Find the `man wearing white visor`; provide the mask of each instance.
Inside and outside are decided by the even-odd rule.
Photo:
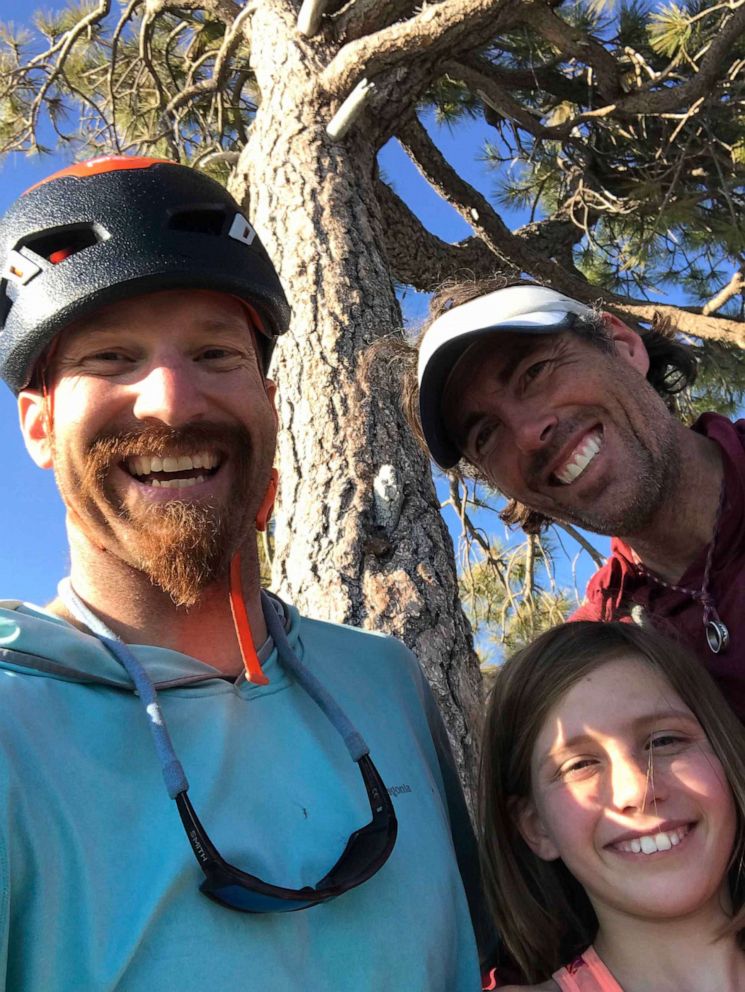
[[[535,534],[552,518],[613,537],[611,557],[592,579],[576,619],[606,619],[641,613],[687,640],[723,686],[740,717],[745,719],[745,682],[739,662],[745,641],[745,425],[708,412],[689,428],[674,415],[675,395],[695,379],[696,360],[667,327],[636,331],[611,313],[601,313],[553,289],[527,284],[500,285],[495,281],[452,288],[433,302],[433,319],[419,342],[417,403],[410,404],[415,427],[438,465],[447,470],[461,463],[510,499],[504,518]]]

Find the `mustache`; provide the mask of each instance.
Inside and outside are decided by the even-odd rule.
[[[167,453],[176,455],[192,453],[206,446],[236,449],[251,447],[248,432],[240,425],[193,424],[178,429],[154,425],[140,430],[124,432],[109,431],[100,433],[90,442],[88,452],[90,457],[107,456],[112,459],[151,455],[162,456]]]
[[[187,455],[209,448],[216,448],[222,453],[244,461],[248,459],[251,449],[250,435],[243,426],[236,424],[225,425],[204,423],[187,425],[182,428],[173,428],[157,425],[133,431],[102,431],[91,440],[87,450],[85,474],[87,482],[100,482],[112,465],[132,457],[145,456],[174,456]]]

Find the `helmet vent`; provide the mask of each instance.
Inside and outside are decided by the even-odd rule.
[[[36,255],[57,264],[69,257],[108,238],[108,233],[94,225],[85,225],[77,224],[30,236],[24,239],[18,247],[28,249]]]
[[[223,234],[225,227],[226,215],[224,209],[204,208],[179,212],[172,215],[168,227],[174,230],[219,236]]]

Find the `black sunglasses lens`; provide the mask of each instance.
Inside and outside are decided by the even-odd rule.
[[[326,876],[318,884],[319,889],[333,888],[345,891],[359,884],[376,873],[387,859],[394,844],[397,832],[397,821],[393,817],[381,823],[372,823],[357,831],[351,836],[341,857]]]
[[[385,823],[378,826],[364,828],[351,837],[344,856],[345,870],[351,875],[355,875],[369,868],[378,866],[379,859],[383,857],[391,840],[390,823]]]

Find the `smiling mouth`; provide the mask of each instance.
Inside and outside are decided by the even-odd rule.
[[[687,824],[676,829],[633,837],[610,845],[612,849],[625,853],[648,855],[670,850],[679,844],[692,830],[694,824]]]
[[[598,426],[584,436],[580,442],[571,453],[567,461],[552,473],[552,478],[563,485],[570,485],[578,479],[587,469],[601,449],[603,444],[603,428]]]
[[[206,481],[215,474],[221,465],[222,457],[215,451],[201,451],[190,455],[168,456],[134,456],[127,459],[119,466],[140,484],[151,487],[178,489],[185,489]]]

